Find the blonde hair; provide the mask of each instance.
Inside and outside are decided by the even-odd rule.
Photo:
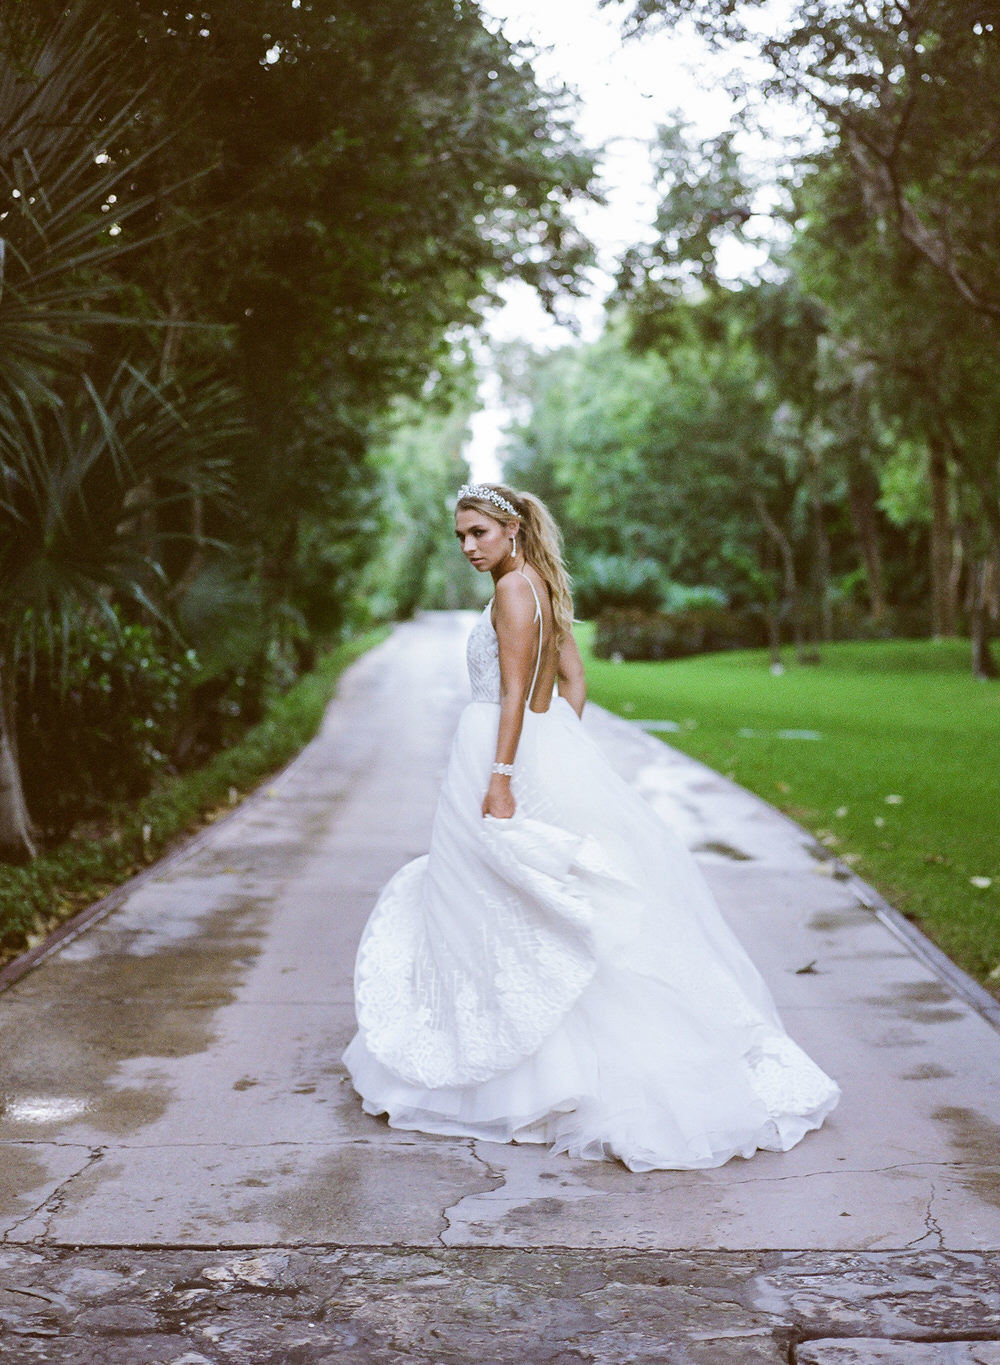
[[[514,490],[502,484],[477,484],[478,488],[489,489],[509,503],[515,509],[521,524],[521,543],[525,558],[537,569],[550,590],[558,645],[572,632],[573,612],[570,577],[563,562],[561,533],[549,510],[541,500],[530,493]],[[511,514],[487,498],[466,495],[459,498],[457,508],[475,508],[506,527],[515,519]]]

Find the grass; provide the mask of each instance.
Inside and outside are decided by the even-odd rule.
[[[967,645],[959,641],[850,642],[824,646],[819,666],[789,666],[782,676],[772,676],[764,651],[742,651],[661,663],[615,663],[594,659],[589,649],[593,629],[584,625],[578,637],[586,658],[590,694],[596,702],[630,719],[672,719],[682,727],[666,741],[753,790],[796,819],[915,922],[970,974],[996,988],[1000,971],[1000,683],[981,683],[971,678]],[[815,730],[821,739],[780,738],[779,730]]]
[[[108,892],[154,860],[180,838],[222,815],[241,797],[293,758],[316,732],[345,667],[388,633],[378,629],[337,647],[322,658],[316,667],[271,703],[263,720],[201,768],[164,781],[144,800],[111,812],[96,838],[82,830],[25,866],[0,865],[0,964],[40,941],[62,922]]]

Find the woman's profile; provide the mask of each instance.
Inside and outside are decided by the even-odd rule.
[[[469,563],[494,579],[494,596],[469,635],[468,662],[472,696],[459,721],[436,811],[428,853],[404,866],[383,889],[361,939],[354,976],[358,1030],[343,1057],[367,1113],[386,1115],[392,1127],[503,1142],[540,1142],[578,1158],[619,1160],[633,1170],[709,1168],[762,1148],[785,1151],[822,1123],[839,1098],[838,1086],[786,1035],[763,980],[724,921],[692,856],[644,799],[616,774],[579,721],[585,698],[584,670],[571,630],[572,604],[557,527],[539,499],[496,483],[462,487],[454,513],[458,541]]]

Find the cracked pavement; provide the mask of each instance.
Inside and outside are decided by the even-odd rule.
[[[769,981],[790,1032],[841,1083],[845,1098],[825,1127],[788,1154],[763,1153],[714,1171],[632,1174],[616,1165],[552,1158],[546,1150],[398,1133],[362,1112],[338,1060],[354,1028],[351,977],[356,940],[379,887],[401,863],[424,850],[452,729],[467,695],[463,658],[469,616],[429,615],[406,625],[347,672],[318,739],[275,781],[126,890],[117,907],[0,994],[0,1360],[108,1362],[519,1361],[813,1362],[1000,1362],[1000,1035],[982,1014],[983,994],[937,960],[868,890],[778,812],[628,723],[588,707],[587,725],[621,772],[648,797],[694,849],[730,921]]]

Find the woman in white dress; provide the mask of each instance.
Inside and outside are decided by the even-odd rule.
[[[467,646],[472,699],[461,715],[433,824],[429,852],[404,866],[384,887],[367,925],[357,955],[355,986],[358,1030],[343,1057],[367,1113],[387,1116],[391,1127],[504,1142],[540,1142],[580,1159],[618,1159],[632,1170],[709,1168],[760,1149],[787,1150],[821,1123],[839,1099],[838,1087],[784,1032],[766,985],[726,925],[691,855],[646,802],[616,774],[579,723],[585,699],[584,671],[571,631],[572,604],[555,523],[540,500],[498,484],[463,486],[456,506],[456,532],[463,552],[478,572],[492,574],[496,593],[473,629]]]

